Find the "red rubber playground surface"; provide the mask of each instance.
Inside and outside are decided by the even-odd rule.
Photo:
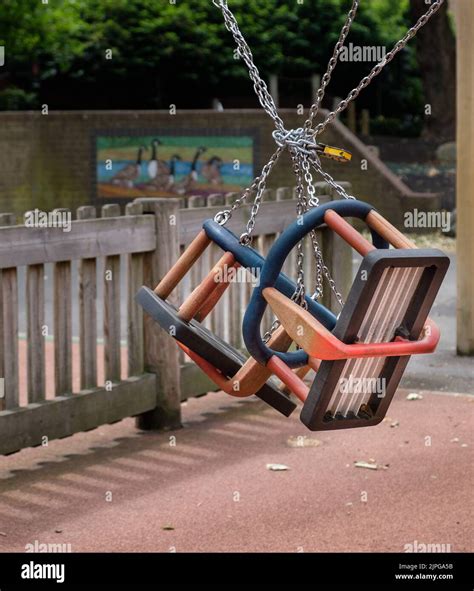
[[[417,392],[424,397],[407,401],[408,391],[399,390],[385,421],[375,428],[321,433],[308,432],[295,416],[287,420],[257,401],[239,401],[218,393],[190,401],[183,407],[185,429],[163,433],[143,433],[136,430],[132,419],[51,443],[47,448],[28,449],[0,460],[0,550],[24,552],[26,544],[68,544],[61,548],[72,551],[238,551],[341,551],[402,552],[414,544],[431,544],[446,550],[465,552],[473,550],[473,424],[474,396]]]

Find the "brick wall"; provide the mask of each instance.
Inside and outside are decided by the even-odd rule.
[[[98,111],[52,112],[47,116],[31,112],[0,112],[0,212],[11,211],[21,213],[28,209],[37,207],[47,210],[57,207],[75,207],[92,202],[95,196],[94,134],[101,131],[113,130],[154,132],[204,130],[233,134],[254,130],[256,139],[256,159],[257,170],[263,166],[276,147],[271,135],[273,128],[271,119],[260,110],[194,111],[178,111],[176,115],[171,115],[166,111]],[[351,182],[356,197],[369,201],[394,223],[400,226],[403,211],[414,207],[430,210],[438,207],[438,196],[414,194],[395,176],[340,122],[335,122],[326,133],[323,140],[331,144],[346,148],[353,152],[353,163],[344,165],[326,161],[328,171],[338,180]],[[273,187],[294,185],[294,179],[289,158],[286,153],[273,171],[269,185]],[[304,120],[292,110],[281,110],[287,129],[301,126]],[[367,160],[367,170],[362,170],[361,161]]]

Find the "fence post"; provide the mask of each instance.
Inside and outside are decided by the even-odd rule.
[[[9,354],[8,349],[10,349],[10,354],[13,354],[13,358],[17,360],[17,354],[18,340],[16,337],[13,343],[8,343],[6,338],[5,331],[3,291],[3,280],[2,271],[0,268],[0,379],[4,378],[5,380],[3,386],[0,386],[0,411],[6,410],[7,403],[7,387],[5,359]],[[16,224],[16,218],[15,214],[9,213],[0,214],[0,227],[8,226],[12,226]],[[13,375],[13,383],[17,384],[18,378]],[[11,390],[15,392],[15,387]]]
[[[154,373],[156,377],[156,407],[152,410],[138,416],[136,420],[137,427],[143,430],[172,429],[181,427],[181,410],[180,403],[181,397],[179,356],[177,347],[169,335],[158,326],[155,321],[145,314],[144,323],[145,370]],[[134,201],[143,205],[143,214],[153,214],[155,218],[156,240],[156,247],[154,251],[145,255],[144,262],[144,284],[153,289],[168,270],[178,260],[180,250],[179,237],[179,210],[180,200],[169,198],[165,199],[141,198]]]

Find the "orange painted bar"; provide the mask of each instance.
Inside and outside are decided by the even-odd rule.
[[[210,272],[195,289],[181,306],[178,312],[178,316],[184,320],[189,321],[197,314],[214,291],[220,282],[216,282],[216,275],[219,270],[225,270],[226,268],[233,267],[235,263],[235,259],[232,253],[226,252]]]
[[[177,285],[182,279],[211,242],[204,230],[201,230],[194,240],[189,245],[175,264],[162,279],[153,291],[162,299],[166,299]]]
[[[372,209],[365,220],[369,226],[396,248],[405,249],[414,249],[418,247],[391,224],[379,213]]]
[[[361,255],[364,256],[376,248],[366,239],[350,224],[342,217],[333,210],[328,210],[325,214],[324,219],[325,223],[336,233],[340,236]]]
[[[197,314],[195,319],[202,322],[214,308],[230,284],[231,283],[228,280],[216,283],[216,287]],[[236,269],[240,267],[240,263],[236,262],[235,263],[231,268]]]
[[[211,364],[204,359],[186,346],[178,341],[176,341],[178,345],[196,364],[203,371],[208,375],[211,379],[221,390],[225,391],[229,384],[229,380]],[[239,396],[238,392],[233,395]]]

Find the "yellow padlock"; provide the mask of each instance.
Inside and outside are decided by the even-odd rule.
[[[352,157],[351,153],[343,149],[323,144],[319,144],[318,151],[317,149],[318,154],[326,158],[334,160],[343,163],[351,161]]]

